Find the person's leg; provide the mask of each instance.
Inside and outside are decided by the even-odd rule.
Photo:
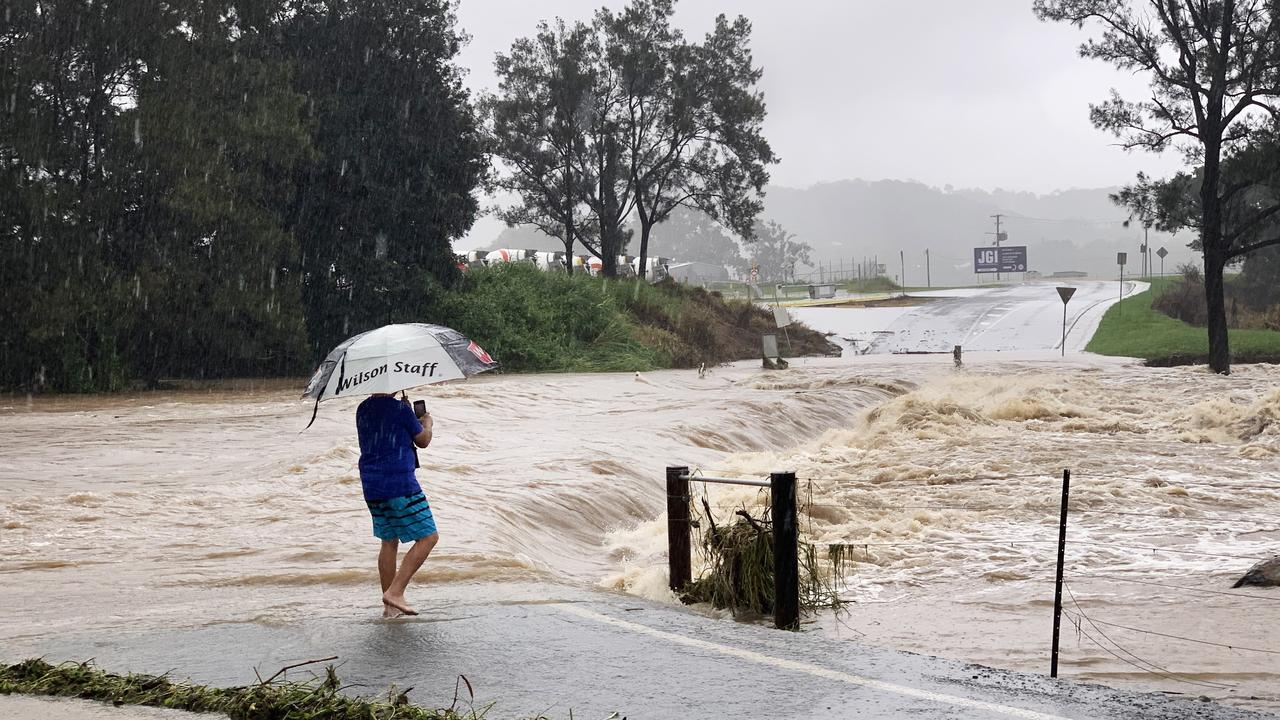
[[[387,592],[396,574],[399,540],[384,540],[381,544],[378,560],[378,567],[382,591]]]
[[[397,570],[398,540],[382,540],[378,558],[378,568],[382,590],[384,594],[391,585]],[[400,613],[396,609],[384,605],[384,617],[397,617]]]
[[[434,533],[416,541],[406,554],[397,571],[388,589],[384,592],[383,600],[386,605],[409,614],[416,614],[415,610],[406,604],[404,594],[411,579],[421,566],[438,542],[440,534]]]

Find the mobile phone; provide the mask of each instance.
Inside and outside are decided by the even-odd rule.
[[[416,417],[421,418],[427,413],[425,401],[420,399],[413,402],[413,409]]]

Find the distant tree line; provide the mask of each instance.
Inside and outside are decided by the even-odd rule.
[[[113,390],[135,380],[305,372],[317,356],[347,335],[395,319],[419,318],[436,289],[456,280],[450,243],[468,230],[478,210],[474,192],[486,168],[481,132],[454,61],[462,41],[448,0],[0,0],[0,317],[0,389]]]

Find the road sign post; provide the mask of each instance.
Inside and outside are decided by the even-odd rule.
[[[1063,312],[1062,335],[1062,356],[1065,356],[1065,342],[1067,331],[1067,305],[1077,288],[1061,286],[1056,289],[1063,303],[1064,308]]]
[[[1161,263],[1161,267],[1160,276],[1163,277],[1164,275],[1164,258],[1168,255],[1168,251],[1164,247],[1160,247],[1156,252],[1156,254],[1159,258]]]
[[[1119,295],[1121,303],[1117,307],[1118,316],[1122,315],[1122,302],[1124,294],[1124,282],[1123,278],[1124,268],[1127,258],[1127,253],[1123,252],[1117,252],[1117,261],[1120,271],[1119,277],[1120,283],[1120,293]]]

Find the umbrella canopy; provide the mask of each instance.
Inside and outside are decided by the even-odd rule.
[[[390,393],[423,385],[459,379],[497,368],[498,364],[477,344],[451,328],[430,324],[413,323],[388,325],[349,338],[331,351],[312,376],[302,397],[320,402],[327,399],[376,393]]]

